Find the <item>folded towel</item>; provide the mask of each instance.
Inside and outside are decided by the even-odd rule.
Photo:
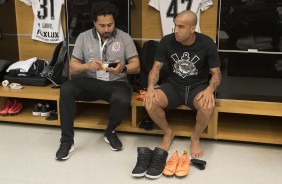
[[[23,61],[18,61],[9,66],[7,70],[5,71],[8,72],[11,70],[20,69],[20,72],[28,72],[28,71],[32,65],[37,59],[37,57],[36,57]]]

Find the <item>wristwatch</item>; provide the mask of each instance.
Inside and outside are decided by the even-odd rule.
[[[121,72],[122,73],[126,73],[127,69],[126,65],[123,65]]]

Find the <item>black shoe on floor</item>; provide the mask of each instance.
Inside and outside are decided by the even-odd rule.
[[[151,179],[155,179],[159,178],[162,174],[164,168],[166,164],[166,160],[168,155],[168,152],[160,148],[156,147],[153,151],[152,160],[150,165],[145,175],[146,177]]]
[[[153,151],[147,147],[138,147],[137,150],[138,153],[136,166],[135,167],[132,172],[132,176],[135,177],[141,177],[145,176],[145,174],[150,165],[152,157],[152,153]]]
[[[110,148],[114,151],[119,151],[123,149],[123,146],[121,142],[117,136],[116,132],[114,131],[110,132],[112,133],[105,134],[104,139],[106,143],[110,144]]]
[[[69,158],[69,154],[74,150],[74,144],[72,143],[66,142],[62,142],[60,145],[60,146],[57,152],[56,153],[56,159],[59,160],[67,160]]]

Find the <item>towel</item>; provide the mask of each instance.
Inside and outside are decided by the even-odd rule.
[[[28,71],[32,65],[37,59],[37,57],[36,57],[23,61],[18,61],[9,66],[7,70],[5,71],[8,72],[11,70],[20,69],[20,72],[28,72]]]

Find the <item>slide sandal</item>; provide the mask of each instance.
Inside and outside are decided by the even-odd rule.
[[[206,165],[206,161],[198,159],[192,159],[190,160],[192,164],[192,165],[199,169],[200,170],[204,170]]]

